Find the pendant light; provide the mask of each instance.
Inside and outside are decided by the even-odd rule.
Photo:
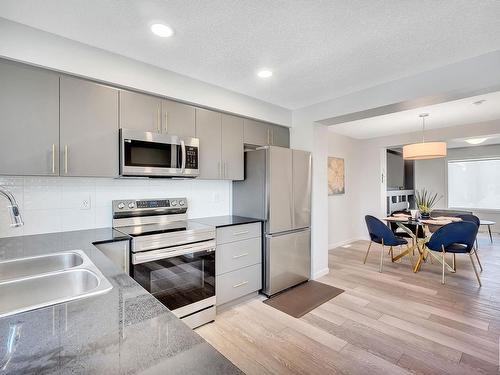
[[[446,157],[447,153],[447,146],[446,142],[425,142],[425,118],[429,116],[428,112],[419,115],[420,118],[422,118],[422,142],[403,146],[403,158],[407,160],[419,160],[432,159]]]

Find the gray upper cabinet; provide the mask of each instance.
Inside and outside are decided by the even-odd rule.
[[[244,119],[244,143],[259,146],[270,145],[270,130],[268,124],[263,122],[248,119]]]
[[[289,129],[285,127],[254,120],[246,119],[244,121],[244,143],[252,145],[261,146],[271,145],[289,148],[290,143],[289,136]]]
[[[57,175],[59,171],[58,149],[59,141],[59,76],[54,73],[17,64],[1,61],[0,66],[0,174],[19,175]]]
[[[120,99],[120,127],[122,128],[159,133],[161,132],[161,109],[162,99],[153,96],[127,91],[120,91],[119,95]]]
[[[186,137],[195,137],[196,130],[195,127],[195,107],[189,105],[168,100],[162,100],[162,132],[174,135]]]
[[[244,136],[244,120],[238,117],[224,114],[222,114],[221,124],[222,130],[222,150],[221,154],[223,175],[223,179],[236,180],[244,180],[244,144],[243,140]]]
[[[238,117],[219,113],[218,112],[196,108],[196,137],[200,139],[200,173],[199,178],[210,179],[242,180],[244,177],[244,158],[243,135],[243,119]]]
[[[83,80],[66,77],[61,77],[60,86],[60,135],[61,157],[61,176],[78,176],[117,177],[118,171],[118,90],[102,85]]]
[[[222,179],[221,148],[221,114],[213,111],[196,108],[196,136],[200,141],[200,173],[199,178],[208,179]]]
[[[289,129],[286,127],[274,125],[270,125],[271,133],[271,145],[289,148],[290,146],[290,140]]]

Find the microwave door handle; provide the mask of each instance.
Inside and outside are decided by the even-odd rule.
[[[181,146],[182,157],[181,166],[181,174],[184,174],[185,170],[186,162],[186,150],[185,143],[182,139],[180,142]]]

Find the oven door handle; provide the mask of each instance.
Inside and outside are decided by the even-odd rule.
[[[186,162],[186,148],[184,140],[181,140],[180,142],[182,155],[181,168],[181,174],[184,174],[185,170]]]
[[[132,265],[140,264],[173,257],[202,252],[207,252],[207,253],[215,251],[216,248],[215,241],[210,241],[208,242],[195,244],[184,246],[180,246],[161,249],[141,252],[139,253],[134,253],[132,256]]]

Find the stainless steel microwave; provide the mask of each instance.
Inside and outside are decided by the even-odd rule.
[[[125,129],[120,129],[120,176],[129,176],[166,177],[180,177],[193,178],[199,175],[199,139],[195,138],[184,137]]]

